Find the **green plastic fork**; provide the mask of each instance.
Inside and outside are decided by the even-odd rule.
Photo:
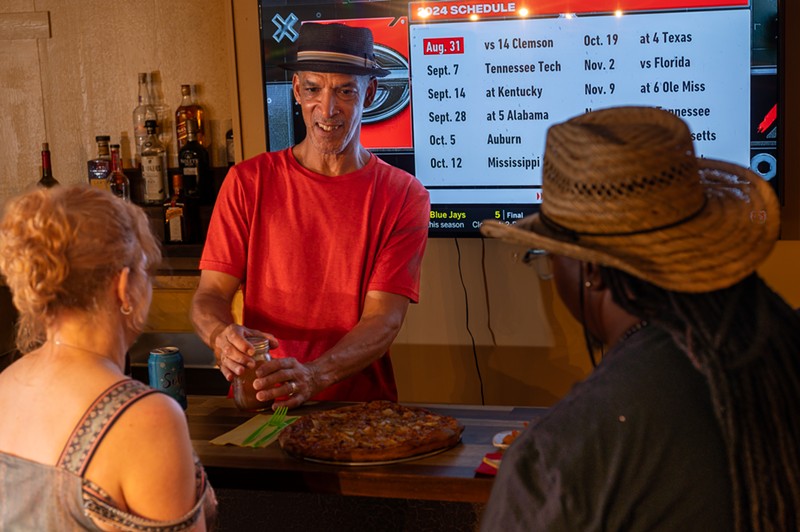
[[[285,422],[280,425],[276,427],[259,440],[254,443],[252,447],[260,447],[264,444],[278,432],[290,424],[290,422]]]
[[[242,445],[247,445],[253,441],[268,427],[276,427],[276,430],[282,428],[284,420],[288,412],[288,407],[282,406],[277,409],[272,415],[269,420],[262,425],[257,429],[243,441]],[[263,438],[254,445],[257,446],[265,440],[265,438]],[[272,435],[275,431],[273,430],[266,436],[268,437]]]

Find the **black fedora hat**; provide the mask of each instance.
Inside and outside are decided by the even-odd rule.
[[[284,63],[278,66],[291,71],[308,71],[338,73],[379,77],[387,76],[391,72],[380,67],[375,60],[373,38],[372,32],[368,28],[354,27],[336,23],[327,24],[307,23],[301,26],[300,35],[296,44],[294,61]]]

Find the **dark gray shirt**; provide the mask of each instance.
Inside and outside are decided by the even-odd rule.
[[[540,419],[525,430],[504,455],[492,494],[482,519],[481,531],[546,530],[712,531],[733,529],[732,497],[724,445],[720,429],[713,412],[708,384],[667,334],[651,324],[610,350],[596,370]]]

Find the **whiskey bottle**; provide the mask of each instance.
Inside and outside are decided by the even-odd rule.
[[[207,146],[205,138],[205,122],[204,111],[202,107],[194,101],[192,87],[185,83],[181,88],[182,99],[180,104],[175,113],[176,143],[178,151],[185,145],[188,140],[188,129],[187,125],[190,120],[194,120],[197,127],[196,132],[196,139],[202,146]]]
[[[142,189],[142,203],[147,204],[162,205],[167,196],[165,192],[167,185],[167,167],[166,150],[156,134],[157,125],[155,120],[146,120],[147,136],[142,146],[141,159]]]
[[[170,198],[164,205],[164,242],[168,244],[171,243],[192,243],[192,233],[189,218],[188,206],[184,195],[181,174],[172,174],[172,193]]]
[[[208,150],[200,144],[196,136],[197,127],[194,120],[190,119],[186,121],[187,131],[186,144],[179,150],[179,166],[183,179],[183,183],[187,199],[203,205],[209,205],[213,203],[213,186],[211,177]]]
[[[141,155],[142,146],[147,136],[146,125],[146,120],[157,120],[157,116],[155,108],[152,104],[152,99],[150,93],[149,81],[150,73],[139,73],[138,76],[139,89],[137,106],[133,109],[133,122],[134,136],[136,151],[136,159],[139,160]]]
[[[87,161],[88,171],[88,180],[90,185],[109,191],[109,185],[108,176],[111,171],[111,158],[109,148],[110,136],[106,135],[100,135],[95,138],[97,146],[97,158]]]
[[[110,146],[111,156],[111,171],[108,178],[110,190],[116,196],[126,201],[130,201],[130,183],[128,177],[123,173],[119,144],[113,144]]]
[[[51,156],[48,143],[43,143],[42,146],[41,156],[42,160],[42,166],[41,177],[37,183],[39,187],[49,188],[59,184],[53,175],[51,163]]]

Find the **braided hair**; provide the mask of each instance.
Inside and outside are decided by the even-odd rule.
[[[716,416],[722,431],[732,485],[735,527],[737,531],[800,530],[800,415],[791,412],[800,405],[800,316],[755,273],[729,288],[703,293],[688,293],[668,291],[616,269],[603,267],[600,274],[611,290],[615,302],[627,311],[667,330],[708,382]]]

